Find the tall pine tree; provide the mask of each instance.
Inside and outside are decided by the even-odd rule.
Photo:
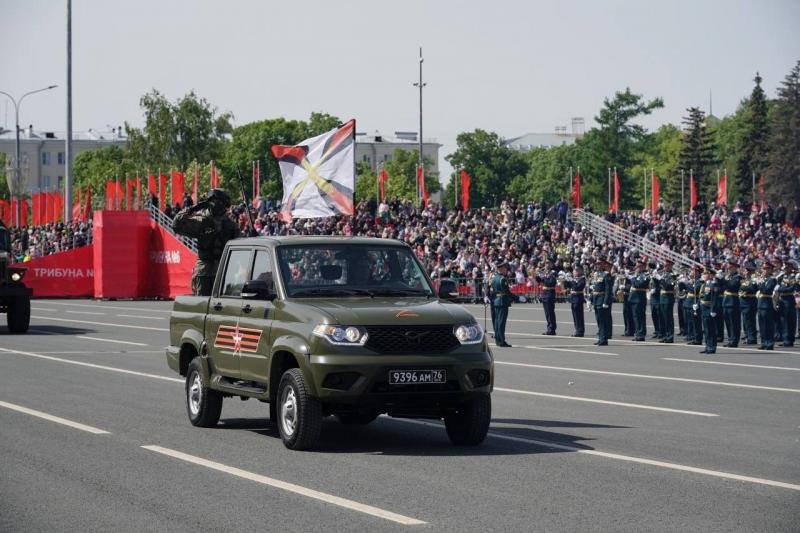
[[[768,152],[769,130],[767,99],[761,85],[762,79],[758,73],[754,79],[755,85],[751,94],[744,107],[744,117],[745,129],[739,149],[739,157],[735,177],[739,198],[744,201],[752,202],[753,184],[753,176],[757,179],[765,173],[768,162]]]
[[[715,155],[715,149],[712,132],[707,127],[705,114],[699,107],[687,108],[689,115],[683,119],[684,129],[680,153],[680,168],[684,169],[688,180],[689,170],[693,171],[695,182],[698,192],[699,199],[709,202],[716,199],[716,169],[717,161]]]
[[[778,95],[772,115],[771,126],[770,147],[768,159],[767,181],[766,185],[768,198],[773,201],[787,203],[793,201],[795,205],[800,205],[800,60],[786,77],[778,89]]]

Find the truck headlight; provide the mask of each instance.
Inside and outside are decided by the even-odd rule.
[[[469,324],[465,325],[459,325],[454,328],[454,334],[461,344],[476,344],[482,342],[484,336],[482,328],[477,324]]]
[[[314,334],[324,338],[333,345],[355,345],[359,346],[364,345],[367,340],[368,335],[364,328],[353,326],[329,325],[322,324],[316,326],[313,330]]]
[[[22,279],[22,275],[18,272],[15,272],[11,274],[11,277],[12,281],[19,281]]]

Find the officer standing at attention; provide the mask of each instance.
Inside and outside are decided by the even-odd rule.
[[[226,215],[231,203],[228,195],[223,189],[212,189],[204,200],[191,207],[182,210],[174,217],[173,228],[176,233],[192,238],[197,239],[198,259],[192,272],[192,290],[194,295],[211,296],[214,281],[226,241],[240,237],[237,225]]]
[[[722,281],[723,297],[723,303],[722,301],[725,328],[727,332],[728,342],[723,346],[728,347],[738,347],[741,333],[741,311],[739,293],[741,289],[741,277],[738,273],[738,265],[732,257],[727,264],[727,273]]]
[[[584,311],[586,282],[583,269],[580,265],[576,265],[573,272],[573,277],[565,279],[564,283],[564,287],[568,292],[575,331],[572,337],[583,337],[585,333]]]
[[[764,275],[763,280],[758,286],[757,296],[758,298],[757,310],[758,314],[758,325],[761,336],[761,343],[760,350],[773,350],[775,338],[775,325],[774,318],[775,310],[772,300],[774,290],[777,282],[773,275],[774,267],[770,262],[765,262],[762,267]]]
[[[685,339],[689,345],[694,342],[695,331],[694,333],[694,323],[692,319],[692,306],[694,298],[694,288],[692,279],[690,273],[688,276],[685,271],[678,280],[679,301],[678,310],[679,316],[683,317]]]
[[[634,325],[634,341],[644,341],[646,334],[646,314],[647,294],[650,284],[650,279],[646,272],[647,263],[643,260],[638,260],[636,273],[632,279],[629,299]]]
[[[665,262],[663,273],[660,280],[660,303],[659,314],[661,322],[662,339],[658,342],[665,343],[674,343],[674,311],[676,280],[672,271],[674,264],[671,260],[667,259]]]
[[[651,264],[653,271],[650,280],[650,289],[649,294],[651,313],[651,318],[653,323],[654,331],[653,338],[663,338],[662,325],[662,321],[660,315],[660,282],[661,276],[657,264]]]
[[[618,280],[618,287],[617,292],[622,294],[622,298],[621,302],[623,307],[623,322],[624,326],[623,337],[632,337],[634,334],[634,325],[631,306],[629,301],[631,286],[631,278],[628,269],[621,269],[621,271]]]
[[[613,279],[610,273],[611,265],[607,260],[600,258],[595,265],[596,270],[593,275],[591,287],[592,303],[595,313],[598,331],[595,345],[602,346],[608,345],[609,332],[611,315],[611,303],[613,296]]]
[[[687,333],[684,309],[684,301],[686,297],[685,274],[685,269],[682,267],[679,275],[676,280],[676,305],[679,328],[679,336],[686,336]]]
[[[695,342],[692,344],[699,345],[703,344],[704,330],[704,326],[700,309],[701,294],[704,283],[702,267],[696,266],[694,270],[694,299],[692,303],[692,318],[694,322],[695,336]]]
[[[495,344],[499,347],[512,347],[505,341],[505,331],[508,314],[508,309],[511,303],[511,294],[507,279],[508,265],[505,261],[498,263],[491,283],[491,287],[493,294],[492,306],[494,311],[493,318],[493,326],[495,337]]]
[[[557,274],[554,269],[554,262],[549,259],[546,263],[545,271],[536,275],[535,280],[543,285],[543,291],[541,297],[541,301],[543,305],[547,325],[544,335],[556,335],[555,297],[556,287],[558,279]]]
[[[758,344],[757,335],[757,308],[758,300],[756,296],[758,289],[758,284],[754,279],[755,265],[751,262],[746,262],[744,266],[745,273],[741,278],[739,293],[739,300],[745,340],[744,344],[749,345],[753,345]]]
[[[796,328],[797,330],[796,318],[794,293],[796,289],[794,264],[788,260],[784,262],[784,275],[780,284],[780,306],[779,311],[782,316],[782,329],[781,334],[783,343],[783,347],[794,347]]]
[[[715,279],[713,270],[708,266],[704,273],[704,280],[700,294],[700,311],[702,316],[703,328],[705,335],[705,349],[699,353],[706,354],[714,354],[717,346],[716,317],[717,317],[716,306],[718,295],[718,289]]]

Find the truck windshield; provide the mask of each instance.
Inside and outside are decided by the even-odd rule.
[[[362,295],[432,296],[433,292],[417,260],[408,248],[395,246],[342,244],[281,245],[276,251],[284,285],[289,297],[306,297]]]

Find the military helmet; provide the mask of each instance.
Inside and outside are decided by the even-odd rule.
[[[218,188],[214,188],[209,191],[206,197],[206,201],[213,203],[217,203],[224,206],[226,208],[230,207],[231,203],[231,199],[227,192],[222,189]]]

